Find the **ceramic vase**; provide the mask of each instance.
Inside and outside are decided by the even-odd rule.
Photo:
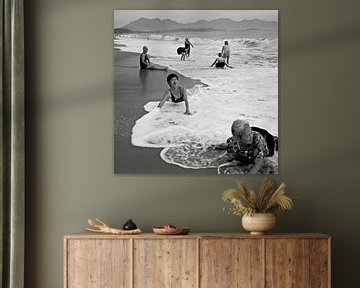
[[[242,225],[245,230],[249,231],[251,235],[262,235],[275,228],[276,224],[276,218],[274,214],[270,213],[254,213],[256,214],[248,215],[243,215],[242,220]]]

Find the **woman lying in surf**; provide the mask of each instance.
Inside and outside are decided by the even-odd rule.
[[[147,46],[143,46],[143,51],[140,55],[140,69],[144,69],[159,70],[167,70],[168,68],[168,67],[156,64],[154,64],[150,62],[150,58],[147,54],[148,50],[148,47]]]
[[[224,68],[226,66],[230,68],[234,68],[233,67],[229,65],[225,62],[225,58],[223,58],[221,53],[218,53],[218,56],[210,67],[214,67],[212,66],[215,65],[215,67],[220,68]]]
[[[162,99],[157,107],[161,109],[167,100],[170,100],[175,103],[184,102],[185,102],[185,107],[186,109],[184,114],[189,115],[191,115],[189,108],[189,106],[186,88],[180,85],[179,82],[178,76],[176,74],[172,73],[167,76],[167,82],[170,87],[170,88],[166,90],[164,94]]]

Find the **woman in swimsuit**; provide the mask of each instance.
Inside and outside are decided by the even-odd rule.
[[[187,92],[186,88],[180,85],[179,82],[178,76],[176,74],[172,73],[167,76],[167,82],[170,87],[170,88],[166,90],[164,94],[162,99],[157,107],[162,108],[166,101],[170,100],[175,103],[184,102],[185,102],[185,107],[186,109],[184,114],[189,115],[191,115],[189,108],[189,105],[187,96]]]
[[[178,47],[180,48],[177,48],[177,54],[180,55],[181,55],[181,61],[185,61],[185,57],[187,52],[186,53],[186,48],[182,47]]]
[[[230,68],[234,68],[226,63],[224,58],[223,58],[221,53],[218,53],[218,57],[215,60],[210,67],[214,67],[212,66],[215,65],[215,67],[220,68],[224,68],[226,66]]]
[[[186,55],[189,59],[190,55],[190,47],[194,47],[192,43],[190,42],[188,38],[185,38],[185,45]]]
[[[143,51],[140,55],[140,60],[139,58],[140,64],[140,69],[144,69],[159,70],[165,70],[165,71],[169,68],[166,66],[151,63],[150,60],[149,56],[147,55],[148,49],[148,47],[147,46],[143,46]]]

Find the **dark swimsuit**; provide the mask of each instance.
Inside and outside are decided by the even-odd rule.
[[[178,47],[180,48],[177,48],[177,54],[179,55],[183,53],[186,53],[186,48],[182,47]]]
[[[185,49],[188,55],[190,55],[190,43],[186,42],[185,42]]]
[[[220,68],[224,68],[225,64],[225,62],[217,62],[215,65],[215,67]]]
[[[142,58],[143,52],[140,56],[140,68],[143,69],[147,69],[148,64],[143,63],[142,60]],[[147,55],[145,53],[145,57],[144,61],[148,60],[149,61],[150,61]]]
[[[180,89],[180,97],[178,98],[175,97],[170,89],[169,90],[169,91],[171,95],[171,97],[170,97],[172,102],[177,103],[184,101],[184,97],[182,89]]]

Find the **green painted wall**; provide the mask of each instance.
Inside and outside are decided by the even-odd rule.
[[[240,218],[223,213],[220,192],[235,185],[236,176],[113,176],[113,9],[279,9],[279,40],[280,143],[280,176],[273,177],[276,182],[285,181],[289,194],[298,196],[295,210],[280,219],[277,232],[323,232],[333,236],[333,287],[357,287],[360,252],[359,206],[360,198],[359,171],[360,164],[359,108],[360,20],[358,16],[360,2],[327,0],[309,1],[267,0],[249,1],[168,1],[160,0],[108,1],[88,0],[66,1],[37,0],[25,2],[27,134],[26,247],[26,287],[41,288],[60,288],[63,284],[63,234],[83,231],[88,216],[101,218],[111,225],[119,227],[130,217],[146,232],[153,226],[167,222],[191,226],[194,232],[240,232]],[[257,176],[245,176],[241,178],[255,188],[261,178]]]

